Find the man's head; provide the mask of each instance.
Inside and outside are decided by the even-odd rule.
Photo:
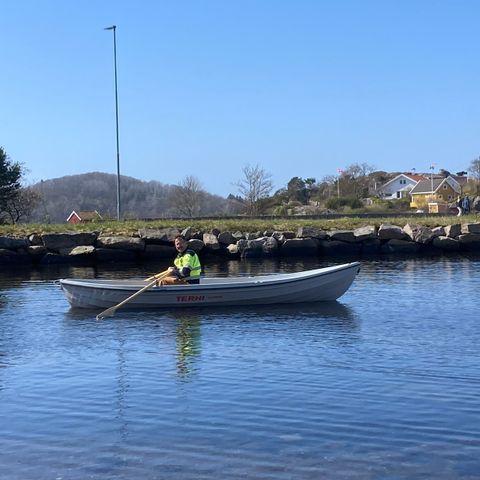
[[[181,253],[182,252],[187,248],[187,243],[184,237],[179,235],[175,238],[175,242],[174,242],[176,250]]]

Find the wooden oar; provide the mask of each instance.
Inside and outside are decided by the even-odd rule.
[[[95,319],[100,320],[108,316],[113,316],[116,310],[136,297],[148,289],[154,286],[158,281],[167,276],[171,272],[167,271],[156,275],[154,280],[141,289],[124,300],[118,304],[107,309],[97,315]]]
[[[154,279],[159,279],[159,277],[163,277],[162,278],[166,275],[164,274],[170,273],[170,269],[168,269],[164,271],[149,277],[144,280],[145,281],[151,281]]]

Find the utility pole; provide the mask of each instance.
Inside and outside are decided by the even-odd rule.
[[[114,75],[115,97],[116,126],[116,146],[117,168],[117,221],[120,221],[121,215],[121,207],[120,184],[120,165],[119,142],[119,124],[118,101],[117,74],[117,63],[116,40],[116,25],[106,28],[103,30],[112,30],[113,32],[114,63]]]
[[[340,198],[340,179],[341,175],[345,172],[342,169],[338,168],[337,171],[338,174],[337,179],[337,197]]]

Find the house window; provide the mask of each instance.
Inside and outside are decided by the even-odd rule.
[[[406,183],[406,180],[404,179],[400,179],[400,182],[399,183],[403,185],[407,184]]]
[[[439,194],[438,196],[437,194],[437,198],[441,200],[443,199],[443,195]]]
[[[452,195],[448,195],[448,199],[449,201],[452,200]]]
[[[443,189],[447,189],[447,185],[445,183],[443,186]]]

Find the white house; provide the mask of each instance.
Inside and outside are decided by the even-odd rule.
[[[377,194],[382,198],[389,200],[395,199],[408,198],[411,190],[416,186],[419,181],[425,180],[426,176],[407,173],[403,173],[396,176],[377,189]]]

